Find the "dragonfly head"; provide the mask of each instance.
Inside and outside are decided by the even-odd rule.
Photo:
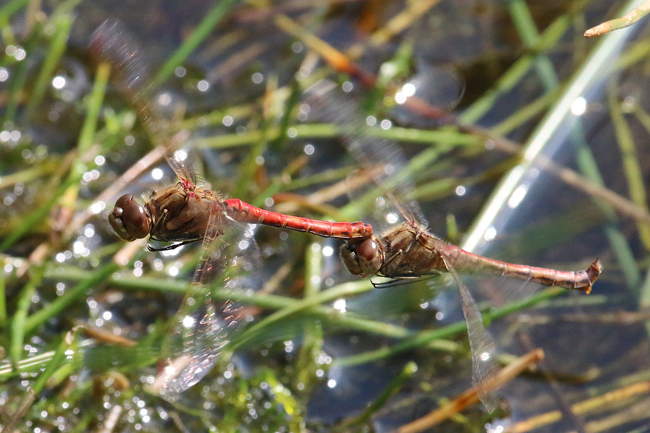
[[[340,251],[342,259],[345,265],[352,274],[364,277],[376,274],[380,269],[383,263],[383,248],[373,236],[356,242],[350,241],[342,245]]]
[[[126,194],[118,199],[113,210],[109,216],[109,221],[116,234],[121,238],[127,241],[133,241],[137,239],[145,238],[150,233],[151,223],[151,218],[145,208],[137,202],[131,194]]]

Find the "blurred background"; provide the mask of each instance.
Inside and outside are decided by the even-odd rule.
[[[601,37],[584,39],[584,30],[629,11],[640,2],[484,0],[434,1],[160,1],[2,0],[0,7],[0,283],[0,425],[19,431],[369,431],[440,431],[641,432],[650,430],[650,382],[648,334],[650,219],[646,189],[650,170],[650,100],[647,94],[650,45],[645,21]],[[302,109],[305,89],[324,77],[340,84],[363,118],[374,116],[376,143],[397,142],[430,231],[473,252],[497,259],[565,270],[584,270],[598,257],[605,270],[589,295],[476,275],[462,276],[481,309],[503,365],[539,347],[546,356],[496,392],[501,406],[490,415],[479,402],[438,423],[411,424],[471,388],[472,361],[455,282],[442,276],[381,289],[349,274],[338,258],[339,241],[267,227],[255,229],[262,264],[240,272],[250,296],[243,302],[249,322],[208,376],[171,403],[149,389],[158,371],[162,340],[195,271],[198,245],[163,253],[147,252],[144,243],[126,244],[113,233],[106,219],[117,198],[125,192],[140,196],[178,181],[136,111],[88,50],[91,33],[109,17],[120,20],[144,60],[137,85],[173,100],[168,129],[188,131],[187,147],[198,156],[202,180],[215,191],[277,212],[338,221],[379,222],[374,205],[348,196],[349,182],[359,168],[334,120],[313,118]],[[219,299],[218,277],[211,289]]]

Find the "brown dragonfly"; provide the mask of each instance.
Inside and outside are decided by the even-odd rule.
[[[395,143],[385,140],[364,136],[358,125],[366,124],[359,114],[359,108],[351,98],[343,98],[335,92],[336,85],[327,79],[309,88],[306,100],[310,111],[317,117],[338,124],[346,134],[343,140],[350,152],[372,177],[377,187],[373,192],[379,195],[376,200],[380,223],[372,226],[386,226],[380,233],[364,239],[349,240],[341,246],[341,254],[344,264],[351,273],[362,277],[383,276],[389,280],[379,284],[373,283],[378,288],[447,273],[451,275],[459,290],[462,308],[467,327],[473,365],[473,380],[479,397],[490,413],[498,406],[498,402],[486,387],[487,380],[497,371],[491,354],[494,350],[494,343],[484,327],[481,314],[471,294],[458,273],[488,275],[589,292],[602,271],[601,263],[597,259],[584,271],[565,271],[508,263],[477,255],[444,241],[427,230],[427,224],[416,200],[412,199],[413,188],[402,153]]]
[[[174,319],[163,346],[165,367],[153,386],[165,397],[172,398],[200,381],[212,368],[223,348],[229,342],[242,319],[242,314],[237,304],[231,301],[215,302],[205,283],[217,274],[221,285],[211,284],[224,292],[258,288],[249,286],[245,276],[258,265],[259,255],[249,224],[263,224],[337,239],[364,239],[372,235],[372,226],[359,222],[329,222],[282,214],[257,208],[238,199],[227,199],[212,191],[197,185],[196,174],[183,151],[178,148],[186,136],[182,133],[170,135],[170,123],[154,104],[153,90],[145,85],[147,81],[146,63],[140,49],[119,21],[109,19],[94,31],[89,48],[96,58],[110,63],[113,74],[112,82],[136,110],[150,135],[164,147],[167,161],[180,180],[176,184],[159,191],[151,191],[142,205],[130,194],[121,195],[109,216],[110,225],[123,240],[130,241],[148,237],[152,240],[175,243],[162,248],[149,247],[153,252],[174,249],[189,243],[202,242],[199,260],[192,283]]]

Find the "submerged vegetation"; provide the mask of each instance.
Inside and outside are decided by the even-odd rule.
[[[648,335],[650,220],[647,195],[650,167],[649,41],[645,22],[587,42],[582,32],[600,22],[624,15],[631,6],[624,2],[565,1],[547,2],[434,1],[218,2],[82,2],[78,0],[6,0],[0,7],[0,362],[0,430],[5,431],[423,431],[439,423],[445,431],[515,431],[649,431],[650,374]],[[365,131],[375,139],[398,141],[408,159],[407,169],[431,231],[489,257],[562,269],[584,269],[598,256],[606,269],[589,296],[555,288],[515,287],[498,279],[467,276],[499,349],[499,359],[517,378],[499,391],[502,407],[488,415],[470,393],[471,361],[465,326],[452,284],[442,277],[381,289],[351,276],[337,259],[339,242],[267,227],[255,232],[264,263],[246,278],[253,291],[235,295],[252,321],[235,337],[207,377],[171,403],[152,390],[166,331],[192,279],[199,249],[191,246],[165,253],[148,253],[144,243],[125,244],[112,233],[106,218],[118,196],[126,192],[140,195],[176,182],[151,131],[111,82],[111,65],[93,60],[87,47],[91,32],[107,18],[119,18],[134,35],[150,63],[145,78],[174,101],[169,128],[188,132],[188,145],[198,153],[203,180],[214,190],[275,211],[337,221],[372,220],[373,199],[369,194],[347,199],[358,168],[341,143],[341,126],[311,120],[300,103],[304,90],[325,76],[341,83],[381,127]],[[210,289],[216,301],[225,296],[216,278]]]

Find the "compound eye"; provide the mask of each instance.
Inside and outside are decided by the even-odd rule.
[[[150,225],[150,221],[143,207],[135,202],[126,206],[123,210],[122,220],[127,232],[135,238],[138,239],[146,237],[149,233]]]
[[[376,259],[377,255],[379,254],[377,242],[373,239],[367,239],[360,244],[357,248],[357,255],[362,259],[368,262],[371,262]]]
[[[109,216],[109,221],[115,232],[123,239],[129,241],[146,237],[150,233],[151,220],[143,207],[137,203],[131,194],[126,194],[119,198],[113,210]]]
[[[380,247],[377,240],[373,238],[369,238],[360,243],[356,250],[358,261],[358,265],[361,271],[361,275],[373,275],[379,272],[383,264],[384,259],[383,252]]]
[[[115,205],[115,208],[119,208],[123,209],[127,207],[129,205],[135,203],[137,204],[132,194],[125,194],[118,199]]]

